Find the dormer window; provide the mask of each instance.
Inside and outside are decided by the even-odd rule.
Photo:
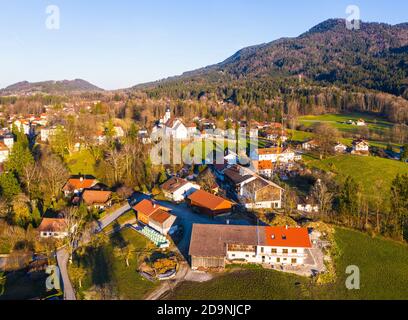
[[[274,239],[276,238],[274,234],[271,235],[272,240],[276,240]]]
[[[286,240],[287,239],[286,235],[282,235],[282,240]]]

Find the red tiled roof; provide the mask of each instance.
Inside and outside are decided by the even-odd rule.
[[[266,227],[265,230],[266,244],[269,246],[276,247],[311,248],[311,244],[307,228],[298,228],[288,227],[290,228],[282,227]]]

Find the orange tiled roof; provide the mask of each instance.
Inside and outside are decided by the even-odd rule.
[[[260,155],[277,154],[281,154],[283,150],[282,148],[278,147],[274,148],[270,148],[258,149],[258,154]]]
[[[43,219],[38,229],[39,232],[62,232],[67,231],[67,225],[65,220],[60,218],[43,218]]]
[[[82,178],[84,179],[78,178],[70,178],[67,182],[63,189],[64,191],[68,191],[71,189],[78,190],[91,188],[93,186],[97,183],[97,180],[93,178],[92,179]]]
[[[150,219],[161,224],[168,220],[171,216],[169,213],[160,209],[159,209],[153,213],[150,217]]]
[[[171,209],[161,206],[152,200],[144,199],[133,207],[134,210],[148,216],[152,215],[154,213],[159,210],[168,211],[166,212],[171,211]]]
[[[91,190],[85,190],[82,196],[84,201],[87,205],[99,204],[103,204],[109,201],[110,197],[111,197],[112,193],[111,191]]]
[[[273,163],[270,161],[259,161],[258,165],[258,169],[261,170],[272,170],[273,168]]]
[[[198,190],[189,196],[188,199],[205,208],[207,208],[211,210],[216,210],[220,205],[224,203],[228,203],[231,207],[233,204],[232,202],[222,198],[214,195],[203,190]]]

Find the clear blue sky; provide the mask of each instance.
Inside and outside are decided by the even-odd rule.
[[[111,89],[127,87],[140,83],[159,79],[222,61],[243,47],[271,41],[281,37],[296,36],[328,18],[346,18],[346,5],[355,4],[361,8],[361,18],[365,21],[385,22],[394,24],[408,21],[408,1],[404,0],[346,0],[329,1],[325,0],[288,0],[284,1],[270,0],[81,0],[0,0],[0,88],[22,80],[34,81],[82,78],[106,89]],[[45,25],[46,17],[46,5],[59,5],[61,18],[59,30],[48,30]]]

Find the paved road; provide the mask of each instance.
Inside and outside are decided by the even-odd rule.
[[[100,232],[116,220],[125,213],[131,209],[130,205],[127,202],[127,204],[101,219],[101,220],[98,221],[98,228],[100,228],[96,231]]]
[[[57,260],[60,271],[64,293],[64,300],[76,300],[75,292],[71,282],[68,275],[68,268],[67,268],[69,257],[69,253],[68,251],[65,247],[60,249],[57,252]]]
[[[64,291],[64,300],[76,300],[75,292],[72,284],[69,278],[68,273],[68,268],[67,266],[69,258],[69,251],[64,247],[57,251],[57,259],[58,265],[60,269]],[[117,219],[122,215],[131,209],[130,205],[127,204],[122,207],[98,221],[98,228],[95,232],[100,232]]]

